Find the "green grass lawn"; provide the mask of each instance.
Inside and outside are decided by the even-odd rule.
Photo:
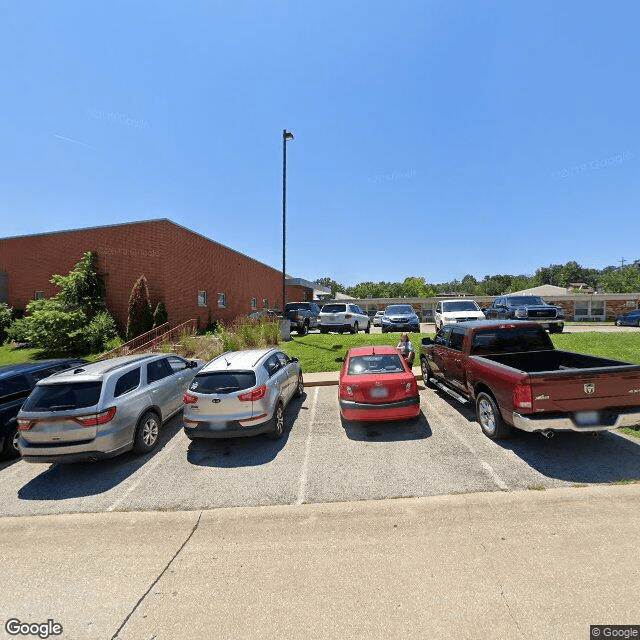
[[[313,333],[303,337],[293,336],[291,342],[281,344],[281,348],[289,355],[299,357],[304,372],[339,371],[342,365],[340,360],[351,347],[367,345],[386,345],[397,346],[401,333],[375,334],[319,334]],[[554,346],[558,349],[599,356],[640,364],[640,333],[607,333],[587,332],[571,334],[555,334],[551,335]],[[433,337],[433,334],[421,334],[411,333],[410,338],[416,351],[416,366],[419,362],[418,354],[423,337]]]
[[[37,349],[28,349],[24,348],[16,349],[9,344],[0,346],[0,365],[20,363],[30,361],[36,359]]]

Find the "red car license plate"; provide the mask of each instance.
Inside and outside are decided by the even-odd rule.
[[[376,387],[371,390],[370,394],[372,398],[386,398],[388,395],[388,389],[385,387]]]

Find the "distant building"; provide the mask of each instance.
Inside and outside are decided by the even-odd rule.
[[[256,309],[282,308],[282,272],[166,219],[128,223],[0,239],[0,300],[15,308],[24,308],[31,299],[56,295],[59,289],[50,282],[52,274],[67,274],[88,250],[96,253],[98,269],[106,282],[106,305],[123,328],[126,324],[130,292],[136,280],[143,274],[147,278],[153,308],[160,300],[166,305],[170,324],[174,326],[195,317],[202,328],[213,320],[229,322]],[[300,279],[287,279],[287,298],[293,301],[312,299],[314,289],[325,290],[322,286]]]

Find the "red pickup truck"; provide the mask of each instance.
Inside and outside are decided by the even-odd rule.
[[[463,402],[474,401],[478,421],[485,435],[495,440],[507,437],[512,427],[551,436],[556,431],[593,432],[640,424],[640,366],[609,359],[556,350],[548,335],[538,323],[523,321],[487,320],[444,325],[432,341],[429,337],[422,340],[421,367],[425,384],[431,383]]]

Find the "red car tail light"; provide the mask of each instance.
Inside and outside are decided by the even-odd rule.
[[[532,395],[531,386],[527,384],[519,384],[514,387],[513,396],[513,401],[515,409],[532,409]]]
[[[183,395],[183,402],[185,405],[194,404],[198,402],[198,397],[195,396],[187,392],[186,391]]]
[[[25,419],[17,419],[18,429],[21,430],[25,431],[30,429],[35,423],[36,422],[31,420]]]
[[[244,402],[255,401],[259,400],[265,397],[267,389],[266,384],[262,384],[261,386],[256,389],[252,391],[238,396],[239,400]]]
[[[116,407],[112,407],[99,413],[91,414],[84,416],[74,416],[72,419],[79,424],[86,427],[99,425],[107,423],[112,420],[116,413]]]
[[[346,314],[345,315],[345,319],[351,319],[353,317],[352,314],[348,313]]]

